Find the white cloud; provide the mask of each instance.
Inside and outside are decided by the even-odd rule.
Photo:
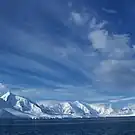
[[[7,86],[2,83],[0,83],[0,94],[1,94],[5,93],[9,90]]]
[[[115,92],[119,93],[120,92],[128,94],[131,94],[135,89],[135,64],[134,60],[103,60],[97,67],[94,71],[96,78],[101,81],[96,82],[96,85],[100,87],[102,87],[102,89],[105,89],[111,92]]]
[[[118,13],[117,12],[117,11],[110,9],[103,8],[101,9],[107,13],[114,14]]]
[[[71,13],[70,20],[77,25],[83,25],[87,22],[88,18],[87,14],[83,13],[76,12],[72,11]]]
[[[39,99],[44,97],[56,99],[60,98],[74,99],[78,98],[79,99],[92,101],[93,100],[100,100],[109,99],[113,96],[109,96],[105,93],[100,94],[100,89],[109,88],[113,91],[111,87],[117,88],[127,88],[134,87],[134,67],[131,63],[123,62],[123,63],[118,59],[123,59],[130,58],[133,52],[128,46],[129,36],[124,34],[120,35],[112,34],[111,36],[105,28],[105,27],[108,22],[104,21],[98,23],[95,17],[89,22],[91,15],[83,12],[67,11],[63,5],[64,4],[60,4],[56,1],[48,4],[46,9],[44,11],[44,6],[42,6],[42,12],[46,11],[52,15],[50,18],[56,19],[56,27],[58,20],[58,24],[62,24],[62,28],[68,27],[68,33],[61,35],[54,30],[54,34],[51,26],[50,31],[45,32],[49,27],[46,29],[43,19],[40,27],[36,19],[32,27],[34,32],[30,33],[27,29],[21,30],[17,27],[7,26],[6,31],[4,28],[5,36],[7,38],[6,43],[13,49],[14,47],[16,51],[20,53],[21,51],[21,56],[14,54],[16,52],[9,51],[7,55],[1,54],[0,61],[4,62],[12,67],[16,67],[18,69],[23,69],[29,73],[30,70],[32,75],[27,75],[23,72],[21,75],[16,71],[21,77],[15,76],[10,76],[10,81],[20,85],[19,79],[22,80],[22,75],[24,80],[29,76],[29,81],[32,82],[33,77],[36,81],[45,83],[43,90],[37,88],[37,92],[29,89],[21,92],[25,95],[32,96]],[[92,43],[92,47],[86,46],[83,48],[82,46],[87,44],[87,42],[83,44],[77,41],[82,39],[82,35],[85,36],[84,40],[88,37],[91,43]],[[65,80],[65,85],[60,88],[53,91],[46,89],[45,90],[46,84],[52,86],[56,86],[61,85]],[[97,53],[92,50],[96,49],[105,56],[103,60]],[[93,91],[93,84],[98,84],[95,86],[103,86]],[[0,79],[5,79],[5,75],[4,74],[0,76]],[[81,26],[80,32],[75,26]],[[70,15],[70,22],[76,25],[69,24],[69,13]],[[92,86],[85,87],[89,82]],[[40,72],[42,77],[35,74]],[[60,80],[59,82],[53,81],[54,77],[56,80]],[[70,7],[73,4],[68,3]],[[14,71],[11,69],[10,74]],[[28,81],[27,85],[31,85]],[[70,35],[70,38],[65,36]],[[93,69],[95,70],[93,75]],[[84,83],[82,79],[82,78],[84,78]],[[126,72],[130,71],[129,74]],[[64,32],[64,29],[61,30]],[[69,34],[70,29],[71,33]],[[77,36],[77,40],[75,39]],[[76,93],[78,94],[76,97]],[[67,8],[67,2],[66,5]]]
[[[126,101],[135,100],[135,97],[120,97],[122,98],[110,100],[110,102],[115,103],[123,101]]]
[[[103,101],[107,101],[111,100],[122,97],[120,96],[110,96],[105,94],[107,93],[101,93],[97,90],[93,89],[93,86],[91,85],[80,86],[66,85],[58,85],[60,86],[60,90],[59,88],[57,92],[57,88],[55,92],[56,92],[60,93],[59,92],[63,93],[64,96],[64,93],[66,97],[68,95],[72,95],[73,99],[78,100],[86,101],[89,102],[93,102],[97,101],[98,102]],[[77,95],[76,97],[76,93],[78,93]],[[66,94],[67,92],[67,95]]]
[[[117,93],[121,92],[130,94],[134,91],[135,87],[135,78],[134,80],[135,74],[135,62],[132,58],[135,52],[134,48],[131,48],[130,45],[130,38],[128,34],[110,34],[107,30],[106,28],[104,23],[103,22],[104,25],[98,25],[101,27],[97,27],[96,19],[95,18],[92,22],[90,26],[90,30],[88,35],[88,39],[89,39],[93,48],[97,49],[103,57],[101,59],[99,63],[95,68],[93,74],[94,72],[95,77],[92,78],[94,86],[100,90],[104,91],[108,90],[106,91]]]
[[[97,22],[96,18],[94,16],[89,23],[90,25],[90,29],[100,29],[104,27],[104,26],[108,24],[108,22],[104,20],[102,22],[98,23]]]
[[[37,81],[51,86],[55,86],[58,84],[60,84],[65,81],[65,83],[69,84],[70,82],[72,85],[75,83],[79,85],[78,79],[80,82],[84,80],[82,79],[85,78],[87,83],[89,82],[86,80],[91,78],[90,74],[91,67],[95,65],[96,61],[96,60],[92,63],[88,63],[89,60],[93,61],[93,59],[97,59],[97,57],[89,47],[86,51],[84,51],[78,46],[78,42],[74,41],[69,38],[65,38],[61,37],[57,40],[57,38],[51,37],[45,33],[44,34],[44,38],[41,38],[39,33],[37,34],[29,33],[26,31],[15,28],[8,26],[7,25],[7,29],[6,33],[12,33],[8,38],[7,43],[8,41],[13,42],[13,44],[8,46],[15,50],[16,51],[5,50],[9,52],[7,53],[9,54],[2,54],[0,58],[0,61],[4,62],[7,66],[3,69],[9,72],[7,73],[13,73],[18,74],[20,75],[16,77],[8,75],[4,75],[4,74],[0,76],[0,79],[3,79],[8,80],[16,83],[19,79],[23,81],[23,78],[29,78],[29,80],[33,79]],[[73,80],[72,81],[72,76],[75,76]],[[21,85],[19,81],[17,85]],[[58,80],[58,82],[53,80],[53,79]],[[10,60],[9,62],[9,58],[10,56]],[[10,72],[10,68],[11,66],[11,70]],[[26,85],[29,85],[29,81],[28,84]],[[86,82],[82,82],[83,83],[82,84]],[[57,41],[59,40],[60,42]]]
[[[133,49],[129,47],[130,42],[130,38],[128,34],[109,34],[107,30],[103,27],[105,27],[105,25],[102,25],[99,27],[98,28],[96,23],[93,23],[92,25],[92,29],[90,29],[90,31],[88,35],[88,38],[92,44],[93,48],[98,49],[104,54],[102,55],[106,55],[106,58],[111,59],[130,59],[132,56],[134,52],[134,50]]]
[[[1,83],[0,84],[0,89],[5,89],[7,87]]]
[[[97,49],[104,48],[105,48],[107,43],[106,44],[107,40],[107,35],[108,35],[107,31],[101,30],[96,30],[92,32],[91,32],[88,37],[89,39],[92,43],[93,47]]]

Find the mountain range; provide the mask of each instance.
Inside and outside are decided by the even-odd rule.
[[[43,118],[47,119],[52,118],[82,118],[101,117],[112,117],[131,116],[135,116],[135,104],[128,105],[124,107],[115,109],[117,108],[112,107],[112,104],[98,103],[89,104],[89,103],[77,101],[48,101],[40,102],[36,103],[32,101],[27,98],[17,95],[14,94],[10,92],[8,92],[6,93],[0,97],[0,118],[33,118],[31,119],[39,118]]]

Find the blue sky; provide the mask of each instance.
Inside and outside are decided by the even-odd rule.
[[[34,100],[43,100],[47,99],[62,100],[81,100],[90,102],[101,101],[113,101],[134,99],[135,91],[135,37],[135,2],[127,0],[72,0],[12,0],[0,0],[0,83],[0,87],[1,93],[6,92],[9,88],[15,93],[28,97]]]

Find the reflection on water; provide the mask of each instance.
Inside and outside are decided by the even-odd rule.
[[[53,121],[50,121],[42,120],[42,122],[38,121],[39,122],[30,122],[32,123],[25,121],[24,123],[23,121],[17,122],[3,122],[3,124],[0,120],[0,135],[135,135],[135,121],[112,121],[107,120],[103,121],[92,121],[88,120],[76,121],[77,122],[71,121],[63,121],[65,122],[59,121],[58,122],[51,120]]]

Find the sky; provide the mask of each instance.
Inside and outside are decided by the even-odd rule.
[[[135,24],[135,1],[123,0],[45,0],[0,0],[0,93],[4,93],[9,90],[17,94],[25,96],[33,100],[39,101],[40,100],[78,100],[90,102],[102,102],[100,101],[109,102],[125,101],[135,99]]]

